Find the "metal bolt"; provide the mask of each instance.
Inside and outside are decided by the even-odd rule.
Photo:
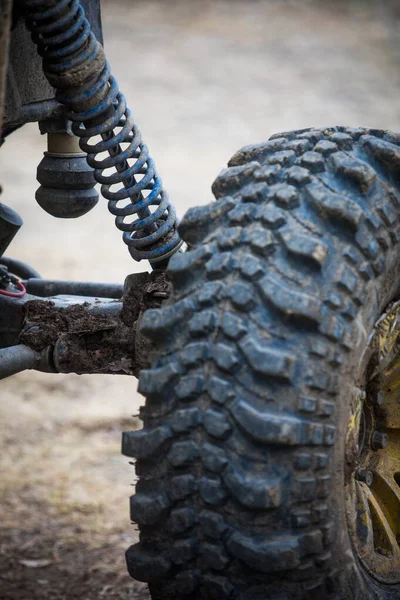
[[[355,476],[357,480],[365,483],[369,486],[371,486],[373,481],[373,474],[370,470],[364,469],[358,469],[358,470],[355,475]]]
[[[387,447],[388,443],[388,438],[387,434],[379,432],[380,431],[374,431],[372,435],[371,442],[371,446],[373,450],[385,449]]]

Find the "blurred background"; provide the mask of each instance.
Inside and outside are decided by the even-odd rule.
[[[400,131],[400,3],[396,0],[102,0],[105,51],[181,217],[190,206],[212,201],[210,185],[233,153],[243,145],[265,140],[275,132],[314,126],[336,125],[369,126]],[[141,427],[136,415],[141,401],[136,392],[136,380],[127,377],[46,375],[27,372],[1,382],[0,424],[0,511],[0,596],[1,600],[147,599],[146,586],[131,581],[125,571],[124,550],[138,538],[129,520],[128,502],[135,471],[120,454],[120,430]],[[91,213],[76,221],[57,221],[42,211],[34,200],[36,169],[46,145],[35,124],[15,132],[0,150],[0,178],[3,188],[2,201],[16,209],[26,222],[8,253],[33,265],[44,277],[121,282],[128,273],[148,268],[132,262],[103,200]]]

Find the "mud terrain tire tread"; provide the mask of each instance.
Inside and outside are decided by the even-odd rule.
[[[398,256],[400,197],[400,138],[385,131],[337,127],[279,134],[265,143],[246,147],[236,153],[212,186],[217,202],[189,210],[179,228],[189,250],[172,258],[168,270],[172,285],[172,295],[162,308],[146,311],[141,330],[155,343],[153,366],[140,374],[139,391],[147,397],[142,413],[144,429],[124,434],[123,453],[136,459],[137,490],[131,501],[131,517],[140,527],[140,542],[127,551],[127,565],[132,576],[148,583],[154,599],[329,600],[375,597],[351,554],[339,557],[335,551],[337,503],[332,492],[335,440],[343,436],[339,400],[342,374],[351,355],[358,352],[361,326],[372,329],[378,308],[387,301],[389,272]]]

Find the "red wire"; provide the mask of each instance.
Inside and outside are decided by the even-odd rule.
[[[18,281],[14,284],[22,291],[18,292],[11,292],[4,290],[0,289],[0,295],[2,295],[12,297],[21,297],[25,295],[26,294],[26,290],[23,284],[19,281]]]

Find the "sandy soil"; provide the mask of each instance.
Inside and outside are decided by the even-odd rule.
[[[345,0],[328,2],[299,0],[196,1],[106,1],[102,3],[107,54],[181,216],[189,206],[211,200],[210,186],[217,173],[240,146],[262,140],[280,130],[335,124],[364,125],[400,130],[400,45],[395,2]],[[2,519],[0,525],[0,599],[5,600],[73,600],[149,598],[144,585],[132,582],[126,574],[123,552],[138,535],[129,521],[128,500],[135,473],[119,452],[121,430],[141,425],[129,416],[137,413],[140,400],[135,392],[136,382],[127,377],[83,376],[53,376],[36,373],[24,373],[1,383],[0,424],[0,499]],[[35,171],[45,145],[33,124],[15,133],[1,150],[0,180],[5,190],[1,200],[18,210],[26,223],[9,253],[34,265],[45,277],[113,281],[122,281],[127,273],[147,267],[133,264],[103,203],[79,221],[59,222],[42,212],[34,201]]]

